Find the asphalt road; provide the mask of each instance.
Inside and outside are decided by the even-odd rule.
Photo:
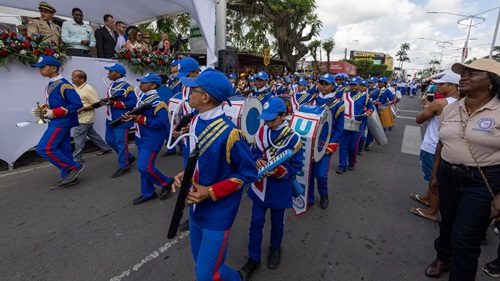
[[[71,280],[75,281],[104,280],[119,281],[194,280],[193,263],[190,252],[188,231],[173,240],[167,240],[166,233],[175,202],[174,196],[165,201],[156,200],[135,207],[131,203],[140,191],[138,171],[113,180],[109,176],[117,167],[115,154],[96,156],[92,153],[84,156],[86,168],[80,177],[81,184],[52,192],[48,187],[57,181],[58,171],[46,163],[31,166],[0,174],[0,280],[60,281]],[[419,108],[417,100],[405,97],[400,105],[401,111],[396,127],[388,135],[390,142],[387,146],[376,146],[359,158],[356,170],[340,175],[334,174],[338,161],[338,155],[330,167],[330,207],[325,211],[315,205],[305,215],[296,217],[291,210],[287,212],[281,266],[276,270],[268,270],[265,265],[269,234],[269,225],[264,230],[263,265],[255,274],[253,280],[368,280],[372,281],[399,280],[418,281],[427,280],[422,271],[434,258],[433,241],[438,232],[438,225],[411,214],[408,209],[419,205],[407,196],[412,192],[424,192],[426,187],[421,175],[417,155],[402,152],[412,147],[418,151],[418,139],[404,131],[417,126],[414,119]],[[245,194],[231,236],[227,264],[240,268],[246,260],[251,203]],[[174,176],[181,168],[181,157],[158,158],[157,164],[164,173]],[[490,229],[487,237],[489,242],[483,249],[480,265],[496,257],[497,238]],[[479,271],[477,280],[491,280]]]

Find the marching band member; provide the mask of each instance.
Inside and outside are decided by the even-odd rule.
[[[237,75],[233,73],[232,73],[228,75],[229,80],[232,86],[232,96],[236,96],[237,94],[237,85],[236,83],[237,79]]]
[[[336,75],[335,76],[335,81],[336,85],[335,93],[335,97],[339,99],[342,97],[344,92],[348,90],[347,89],[349,85],[346,80],[350,77],[345,73],[340,73]]]
[[[311,95],[319,93],[316,85],[315,78],[313,74],[312,74],[307,77],[307,92]]]
[[[168,82],[167,80],[167,85],[174,94],[175,94],[181,91],[182,84],[180,83],[180,79],[175,77],[176,76],[178,72],[178,68],[179,60],[175,59],[173,59],[170,64],[170,74]]]
[[[110,72],[108,72],[108,79],[112,82],[109,87],[107,93],[107,98],[119,93],[119,98],[115,100],[110,100],[106,102],[101,102],[102,105],[107,105],[106,115],[107,113],[106,125],[105,140],[115,151],[118,155],[119,169],[110,176],[114,178],[118,177],[130,172],[130,165],[135,161],[135,157],[128,151],[128,139],[129,131],[132,126],[130,122],[121,124],[115,127],[110,126],[111,121],[122,117],[123,114],[134,108],[137,102],[137,98],[133,87],[124,80],[126,73],[126,71],[123,65],[115,63],[114,65],[103,67]]]
[[[287,96],[288,95],[288,91],[287,90],[283,84],[283,80],[281,76],[277,75],[275,79],[275,83],[272,88],[272,91],[274,96],[279,96],[283,98]]]
[[[222,110],[222,102],[226,101],[230,104],[229,98],[232,90],[231,85],[224,74],[212,69],[207,69],[196,78],[182,78],[182,83],[192,89],[189,100],[190,105],[199,112],[193,119],[190,126],[189,133],[196,135],[200,152],[193,178],[192,190],[188,193],[187,202],[190,206],[190,228],[191,249],[195,264],[195,274],[197,280],[221,280],[238,281],[243,279],[241,273],[231,268],[224,263],[227,251],[230,230],[238,210],[243,191],[243,186],[256,180],[257,170],[247,142],[242,132],[235,127]],[[175,177],[174,187],[180,187],[183,175],[183,171]],[[187,146],[191,151],[195,146],[194,138],[189,137]]]
[[[125,114],[123,120],[128,121],[134,120],[135,134],[135,140],[138,150],[138,161],[137,168],[140,173],[141,183],[141,195],[132,201],[135,206],[151,200],[157,198],[154,185],[162,186],[160,198],[165,200],[170,192],[173,179],[165,176],[154,165],[158,154],[166,137],[170,131],[170,125],[168,119],[167,105],[160,98],[157,92],[158,87],[161,85],[161,77],[155,73],[149,73],[142,77],[137,79],[140,83],[140,88],[141,92],[138,98],[137,106],[143,104],[150,103],[152,106],[143,113],[136,115],[131,115]]]
[[[320,195],[320,206],[322,209],[326,209],[329,203],[328,194],[328,175],[330,162],[333,153],[337,150],[339,141],[343,130],[344,122],[344,105],[342,99],[336,99],[333,91],[335,82],[334,77],[330,74],[325,74],[320,77],[318,87],[320,93],[311,102],[312,105],[325,106],[331,110],[333,122],[332,123],[332,132],[326,152],[319,162],[313,162],[312,169],[312,173],[308,197],[308,204],[311,205],[314,203],[314,179],[316,179],[318,191]]]
[[[344,108],[344,124],[350,124],[358,120],[361,124],[363,118],[365,118],[373,113],[374,108],[367,94],[359,91],[359,85],[362,80],[358,77],[354,77],[349,82],[349,91],[347,91],[343,94]],[[339,164],[336,174],[341,174],[347,171],[347,167],[350,170],[354,170],[355,166],[360,135],[360,128],[344,127],[340,141]]]
[[[376,77],[370,77],[368,80],[368,94],[373,104],[375,100],[377,100],[380,93],[380,89],[378,87],[378,78]],[[364,151],[369,151],[371,146],[372,145],[374,140],[373,137],[369,131],[368,131],[366,139],[364,146]],[[375,103],[374,106],[376,107]]]
[[[269,77],[267,73],[263,71],[259,71],[254,77],[254,82],[255,88],[256,88],[254,92],[250,94],[251,97],[255,97],[256,98],[263,104],[271,97],[273,96],[271,89],[268,85],[268,83]]]
[[[368,117],[364,117],[363,116],[362,121],[360,128],[360,136],[357,148],[358,154],[360,156],[361,156],[366,142],[367,134],[367,129],[368,121]],[[371,103],[371,99],[368,93],[368,82],[364,80],[363,79],[360,83],[359,88],[360,86],[359,91],[365,93],[370,101]]]
[[[54,186],[49,189],[55,189],[79,183],[78,175],[83,171],[84,166],[73,160],[70,133],[71,128],[79,125],[78,119],[77,110],[83,107],[82,101],[72,85],[58,73],[61,64],[54,56],[42,56],[37,63],[32,65],[32,67],[37,67],[43,77],[49,78],[49,82],[46,88],[46,104],[42,109],[39,107],[32,109],[32,113],[37,116],[50,120],[48,127],[37,145],[36,150],[39,155],[60,169],[61,180]]]
[[[293,112],[297,111],[300,106],[301,105],[307,103],[312,99],[313,95],[308,93],[307,88],[307,83],[302,77],[298,82],[298,93],[292,95],[291,98],[292,112]]]
[[[264,167],[266,163],[277,155],[288,149],[293,150],[293,156],[282,164],[265,175],[265,177],[254,182],[248,192],[249,197],[252,201],[252,215],[250,229],[248,251],[248,262],[243,266],[242,270],[246,275],[247,281],[260,264],[261,256],[262,230],[264,226],[266,213],[269,208],[271,215],[271,230],[269,252],[266,266],[270,269],[276,269],[280,263],[282,237],[283,239],[285,208],[292,208],[292,188],[295,175],[303,168],[304,156],[300,152],[302,147],[300,138],[295,134],[286,121],[287,109],[285,103],[281,98],[273,97],[266,102],[260,118],[265,121],[265,125],[261,126],[257,134],[256,141],[251,150],[258,168]]]

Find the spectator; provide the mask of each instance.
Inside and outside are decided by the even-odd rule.
[[[117,43],[118,34],[115,30],[115,21],[113,15],[105,14],[104,17],[104,26],[96,30],[95,33],[97,52],[97,56],[100,58],[112,58],[115,52],[115,48]]]
[[[125,35],[126,26],[124,22],[120,21],[117,21],[116,24],[116,30],[118,33],[119,34],[115,48],[115,52],[117,52],[125,47],[126,40]]]
[[[75,145],[75,149],[73,155],[74,161],[82,163],[82,152],[85,146],[86,139],[87,135],[93,143],[101,150],[97,153],[100,155],[108,153],[112,151],[112,149],[98,134],[93,127],[95,120],[95,110],[92,105],[100,102],[97,93],[93,87],[87,83],[87,76],[85,72],[81,70],[76,70],[72,72],[71,78],[76,90],[82,101],[83,107],[78,110],[78,116],[79,126],[75,127],[73,136]]]
[[[439,235],[434,244],[438,256],[425,270],[426,276],[436,278],[446,271],[451,270],[449,280],[471,281],[475,280],[482,239],[492,219],[500,219],[500,142],[500,71],[500,63],[489,59],[479,59],[469,64],[454,63],[451,70],[460,75],[460,91],[465,97],[459,101],[445,107],[440,118],[439,133],[439,142],[436,149],[436,159],[429,187],[439,191],[441,220],[439,228]]]
[[[27,27],[24,25],[18,25],[17,27],[18,33],[24,36],[25,37],[27,37],[28,33],[27,35]]]
[[[45,1],[39,3],[40,18],[31,20],[28,25],[27,35],[33,37],[40,36],[44,37],[43,42],[51,43],[54,45],[58,45],[60,40],[61,28],[53,20],[56,9]]]
[[[163,52],[167,51],[170,52],[170,42],[168,38],[163,39],[160,43],[159,43],[157,48],[158,50]]]
[[[83,22],[83,13],[81,9],[77,8],[73,8],[72,12],[73,20],[70,20],[63,23],[61,30],[61,41],[69,45],[68,51],[71,56],[79,56],[90,57],[90,49],[96,45],[96,40],[91,26]]]
[[[142,48],[147,50],[150,51],[151,51],[151,46],[150,37],[149,33],[144,32],[140,38],[139,39],[142,45]]]
[[[129,32],[129,37],[125,44],[125,48],[126,48],[129,50],[135,49],[139,51],[140,51],[145,48],[147,48],[143,43],[141,38],[142,36],[141,32],[140,31],[135,29],[131,29],[130,34]]]

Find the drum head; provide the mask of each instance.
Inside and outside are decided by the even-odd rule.
[[[314,135],[313,152],[313,158],[315,162],[319,162],[324,155],[332,133],[331,131],[332,121],[332,115],[330,110],[325,110],[319,123],[317,130]]]
[[[178,107],[182,104],[182,92],[180,92],[176,94],[169,100],[168,107],[168,109],[169,121],[171,121],[173,117],[174,123],[178,123],[182,117],[182,109]]]
[[[259,118],[263,110],[262,105],[258,99],[250,97],[245,102],[241,111],[241,116],[239,122],[239,126],[245,135],[249,143],[253,143],[259,128],[263,123]]]

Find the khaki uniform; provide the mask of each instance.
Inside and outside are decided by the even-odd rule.
[[[444,160],[452,164],[459,164],[476,167],[475,160],[471,157],[467,147],[461,137],[461,130],[463,125],[460,118],[460,111],[462,111],[462,116],[463,120],[466,124],[465,137],[469,142],[480,166],[492,166],[500,164],[500,99],[493,97],[489,102],[469,116],[465,108],[464,102],[464,98],[459,101],[445,107],[440,117],[439,138],[443,145],[441,156]]]
[[[55,45],[59,45],[61,32],[61,28],[56,24],[52,21],[51,23],[50,21],[50,27],[47,22],[40,19],[32,19],[28,24],[28,36],[33,36],[33,34],[40,34],[47,38],[42,41],[45,42],[51,42],[55,44]]]

